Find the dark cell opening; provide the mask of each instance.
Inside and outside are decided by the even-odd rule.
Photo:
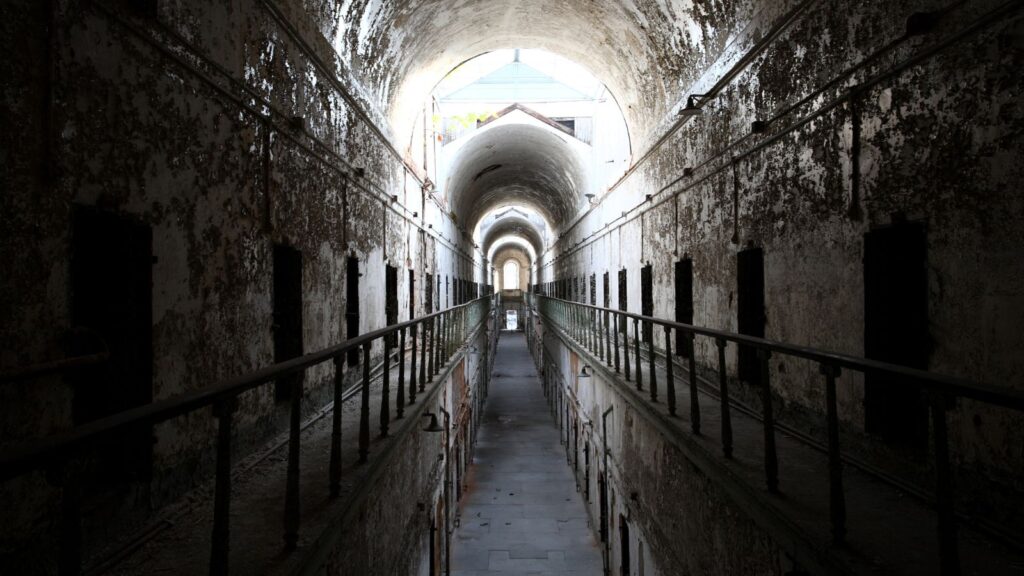
[[[928,325],[927,256],[926,230],[922,224],[905,222],[870,231],[865,237],[864,272],[865,300],[865,354],[867,358],[927,370],[930,351],[930,337]],[[909,381],[888,375],[870,373],[865,376],[865,427],[868,432],[880,435],[886,440],[923,450],[927,443],[928,418],[919,387]]]
[[[360,313],[359,303],[360,297],[359,280],[360,276],[359,269],[359,258],[351,256],[346,259],[346,339],[352,339],[359,335]],[[360,361],[360,354],[358,349],[350,349],[347,354],[347,362],[349,366],[356,366]]]
[[[424,309],[424,313],[427,314],[433,313],[434,301],[435,303],[434,294],[434,280],[433,275],[427,273],[424,278],[425,282],[424,292],[425,298]]]
[[[618,272],[618,308],[622,311],[627,311],[628,303],[627,274],[627,269],[623,269]],[[627,333],[627,324],[629,323],[622,319],[619,323],[619,331],[625,334]]]
[[[590,287],[590,304],[596,306],[597,303],[596,294],[597,293],[596,288],[597,284],[596,279],[596,274],[591,274],[589,283]]]
[[[610,274],[606,271],[603,275],[603,308],[610,308],[611,304],[610,279]]]
[[[275,364],[303,355],[302,321],[302,256],[300,251],[284,245],[275,245],[273,249],[273,335]],[[275,381],[275,401],[281,402],[291,397],[291,388],[301,382],[301,372]]]
[[[398,268],[390,265],[386,265],[385,274],[385,320],[387,327],[398,323]],[[397,346],[397,333],[393,333],[385,336],[385,346],[389,349]]]
[[[641,267],[641,314],[644,316],[653,317],[654,313],[653,306],[653,269],[651,264]],[[642,328],[642,337],[644,342],[652,343],[652,325],[649,323],[643,323]]]
[[[416,296],[415,287],[415,271],[409,268],[408,273],[408,286],[409,290],[408,297],[408,303],[409,319],[414,319],[416,315],[415,308]]]
[[[608,497],[606,484],[604,474],[599,474],[598,479],[599,503],[599,524],[600,542],[608,542]]]
[[[692,325],[694,313],[693,304],[693,268],[691,259],[686,259],[675,262],[675,322]],[[675,355],[689,358],[691,351],[691,343],[689,337],[681,330],[676,330]]]
[[[135,407],[152,402],[153,361],[152,342],[152,231],[148,225],[125,216],[105,212],[89,207],[77,206],[73,214],[73,251],[71,257],[71,314],[73,325],[69,346],[69,355],[93,354],[108,351],[109,357],[105,363],[69,373],[68,380],[73,390],[73,418],[76,426]],[[100,464],[97,468],[100,482],[142,481],[151,477],[152,427],[146,426],[100,442],[97,448]]]
[[[739,333],[751,336],[764,337],[765,331],[764,261],[762,248],[752,248],[738,252],[737,259],[737,325]],[[739,346],[738,355],[739,378],[753,385],[761,385],[761,374],[756,349],[746,346]]]

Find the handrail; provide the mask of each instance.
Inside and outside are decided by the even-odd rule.
[[[538,298],[541,315],[560,325],[562,333],[618,373],[623,367],[625,381],[631,381],[630,340],[627,321],[632,320],[635,367],[632,378],[638,391],[644,391],[642,342],[648,350],[647,385],[651,402],[658,402],[654,325],[664,328],[667,408],[671,417],[676,415],[675,382],[671,350],[688,346],[688,381],[690,397],[690,426],[694,434],[701,434],[696,362],[693,345],[697,336],[713,338],[717,349],[721,439],[724,458],[732,458],[733,444],[725,349],[731,343],[756,350],[761,392],[765,479],[769,493],[778,493],[778,467],[769,362],[773,352],[817,362],[825,382],[830,524],[834,543],[843,543],[847,533],[842,453],[840,449],[836,381],[844,368],[864,373],[882,373],[899,377],[893,384],[905,386],[913,384],[925,390],[931,414],[935,483],[935,502],[940,569],[943,576],[960,575],[956,522],[948,437],[947,409],[954,397],[970,398],[1002,407],[1024,411],[1024,391],[830,351],[693,325],[537,294],[528,294],[528,302]],[[676,347],[671,346],[674,334]]]
[[[101,364],[109,359],[109,353],[105,352],[68,357],[46,362],[14,368],[0,374],[0,384],[15,382],[76,368]]]
[[[4,481],[39,467],[48,459],[62,456],[64,452],[128,427],[155,424],[238,395],[266,383],[277,380],[316,365],[339,357],[351,350],[398,331],[444,316],[454,310],[463,309],[491,296],[484,296],[470,302],[363,334],[328,348],[265,367],[242,375],[224,380],[210,387],[176,396],[120,412],[47,437],[5,450],[0,454],[0,481]]]
[[[534,296],[597,311],[608,312],[628,318],[671,328],[696,335],[701,335],[780,353],[863,372],[886,373],[899,376],[945,392],[958,392],[958,396],[970,398],[1024,411],[1024,390],[1020,390],[927,371],[832,351],[803,346],[721,330],[686,324],[610,308],[535,294]]]
[[[380,417],[380,435],[386,438],[392,417],[390,406],[390,348],[411,349],[409,374],[407,380],[404,354],[399,354],[395,418],[401,418],[405,405],[414,403],[417,392],[423,393],[428,380],[433,379],[457,352],[459,345],[493,314],[492,304],[500,298],[495,295],[485,295],[465,303],[360,335],[330,347],[221,381],[209,387],[127,410],[60,433],[7,449],[0,453],[0,483],[55,463],[61,477],[63,507],[59,565],[60,574],[79,574],[81,569],[79,498],[80,471],[69,465],[80,448],[121,431],[155,424],[186,413],[213,406],[218,420],[213,538],[210,565],[210,574],[228,573],[228,560],[232,414],[238,396],[261,385],[287,377],[327,361],[334,361],[333,414],[329,480],[332,497],[340,494],[341,468],[341,416],[343,396],[344,364],[349,351],[362,349],[362,378],[358,444],[360,463],[366,462],[369,454],[370,419],[371,347],[375,340],[384,339]],[[297,380],[290,383],[291,395],[287,493],[285,505],[285,544],[290,549],[297,545],[299,525],[299,447],[302,389]],[[475,318],[471,311],[483,306]],[[407,330],[412,344],[406,347]]]

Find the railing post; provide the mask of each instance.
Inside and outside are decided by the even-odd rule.
[[[623,358],[624,376],[626,381],[631,381],[631,366],[629,350],[628,331],[628,320],[623,313],[621,320],[622,325],[623,347],[622,345],[623,354]]]
[[[609,311],[605,311],[606,328],[607,332],[606,336],[607,354],[607,362],[612,363],[612,350],[613,332],[614,334],[614,367],[617,374],[619,371],[619,358],[618,341],[617,320],[614,320],[614,315]],[[614,322],[614,331],[613,329]]]
[[[421,388],[420,392],[423,392],[428,378],[433,378],[435,373],[434,368],[434,348],[433,344],[434,318],[430,318],[424,326],[424,338],[422,354],[425,358],[422,358],[422,366],[427,368],[427,374],[421,374],[420,382]]]
[[[596,336],[598,353],[599,359],[603,362],[605,362],[605,357],[606,331],[602,329],[604,327],[602,321],[605,316],[604,311],[600,310],[595,311]]]
[[[645,332],[648,337],[649,371],[650,383],[649,381],[650,391],[650,396],[652,403],[657,403],[658,399],[657,386],[656,366],[654,340],[654,324],[650,321],[646,321]],[[671,359],[670,354],[665,357],[670,361]]]
[[[371,342],[366,342],[363,346],[363,378],[361,394],[360,420],[359,439],[359,462],[364,463],[368,461],[369,440],[370,396],[370,386],[371,382],[370,371],[370,360]]]
[[[451,355],[451,347],[454,317],[454,313],[449,309],[444,316],[444,328],[443,335],[444,343],[442,347],[442,366],[447,365]]]
[[[405,327],[399,329],[399,343],[397,359],[398,365],[397,397],[396,402],[396,419],[404,418],[405,397]]]
[[[435,322],[432,328],[432,334],[431,338],[432,342],[431,348],[432,364],[431,377],[436,376],[441,367],[441,354],[440,350],[442,341],[443,313],[434,318]]]
[[[664,326],[666,357],[666,394],[669,414],[676,417],[676,396],[674,382],[674,370],[672,354],[673,347],[672,344],[672,330],[666,325]]]
[[[589,309],[582,305],[580,305],[581,328],[583,333],[583,338],[584,346],[588,351],[593,352],[591,337],[591,331],[589,319]]]
[[[437,360],[435,364],[435,368],[438,373],[447,362],[446,352],[447,344],[447,330],[449,322],[447,310],[439,316],[439,327],[437,339]]]
[[[288,459],[286,483],[286,492],[284,526],[284,539],[286,548],[293,549],[297,544],[300,519],[300,448],[301,424],[302,373],[292,377],[291,391],[290,424],[288,447]]]
[[[414,323],[410,328],[411,354],[411,359],[409,379],[409,386],[408,393],[410,405],[414,404],[416,400],[417,384],[416,380],[417,370],[417,347],[418,325]]]
[[[937,391],[930,391],[928,395],[930,402],[933,429],[936,487],[937,528],[938,532],[941,576],[959,576],[960,570],[957,530],[954,508],[954,502],[947,431],[946,409],[948,401],[944,393]]]
[[[590,351],[596,355],[600,355],[601,347],[598,338],[599,333],[595,329],[595,313],[593,309],[587,308],[586,310],[588,333],[589,337],[588,338],[590,345]]]
[[[633,320],[634,335],[635,357],[636,387],[638,391],[643,391],[643,386],[642,364],[641,349],[641,340],[639,330],[639,322],[635,317]]]
[[[833,541],[838,544],[845,540],[846,530],[846,512],[843,482],[842,463],[839,440],[836,380],[840,373],[840,368],[834,365],[822,364],[820,368],[821,372],[826,378],[826,402],[829,470],[830,488],[830,514],[832,527]]]
[[[343,383],[344,377],[343,369],[344,359],[341,355],[333,358],[334,370],[334,382],[332,416],[332,433],[329,472],[329,481],[330,493],[332,497],[337,497],[340,492],[341,468],[342,470],[341,455],[342,433]]]
[[[452,311],[451,310],[447,313],[446,320],[446,334],[445,361],[444,363],[446,366],[452,357],[456,331],[456,325],[458,314],[458,310]]]
[[[728,389],[728,379],[726,371],[726,361],[725,354],[727,342],[724,338],[716,338],[716,344],[718,351],[718,370],[719,376],[721,415],[721,433],[723,449],[723,453],[726,458],[732,458],[733,445],[729,396]],[[691,378],[695,378],[695,374],[691,371]]]
[[[220,400],[215,406],[214,413],[218,420],[215,490],[214,495],[214,512],[210,566],[210,576],[217,576],[229,573],[229,547],[231,483],[231,442],[233,413],[235,409],[236,399]]]
[[[696,435],[700,435],[701,421],[701,416],[698,392],[698,379],[695,356],[695,334],[688,332],[686,345],[689,349],[688,360],[689,379],[691,431]],[[723,418],[728,420],[728,411],[727,408],[723,411]],[[679,335],[677,332],[677,346],[681,345],[678,341]]]
[[[381,340],[383,346],[382,385],[381,403],[379,409],[379,416],[380,438],[387,438],[389,433],[390,411],[390,350],[388,344],[388,340],[389,336],[385,335]]]
[[[760,361],[762,392],[762,419],[764,431],[764,451],[766,482],[769,492],[778,492],[778,468],[775,437],[774,432],[774,422],[770,382],[769,378],[770,374],[769,365],[771,354],[769,350],[759,348],[757,354]]]
[[[604,354],[604,362],[611,365],[611,317],[608,311],[604,311],[604,345],[605,349]],[[616,350],[617,353],[618,344],[615,344]]]

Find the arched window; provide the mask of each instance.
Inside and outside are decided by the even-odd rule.
[[[503,265],[503,290],[515,290],[519,289],[520,271],[519,263],[515,259],[510,259]]]

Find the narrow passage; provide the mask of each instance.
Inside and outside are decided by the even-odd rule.
[[[599,546],[588,523],[588,514],[559,440],[558,429],[550,413],[523,334],[506,332],[501,335],[495,360],[494,374],[478,439],[474,462],[468,474],[468,489],[460,507],[460,527],[456,529],[452,552],[452,576],[585,574],[591,576],[602,574],[602,563]]]

